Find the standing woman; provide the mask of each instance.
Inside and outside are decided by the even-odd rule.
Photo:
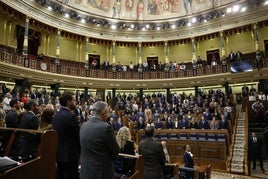
[[[134,143],[135,142],[131,141],[131,135],[129,129],[125,126],[124,126],[120,128],[117,134],[117,135],[116,139],[120,149],[120,153],[128,154],[133,155],[135,154]]]
[[[135,152],[134,143],[135,142],[131,141],[131,135],[129,130],[130,129],[125,126],[124,126],[120,128],[117,134],[116,139],[120,149],[119,148],[120,152],[121,153],[133,155],[135,155]],[[120,158],[120,160],[122,163],[122,169],[123,174],[128,175],[126,176],[131,176],[134,172],[135,165],[135,161],[134,161],[131,159],[126,158],[122,158],[122,161]]]

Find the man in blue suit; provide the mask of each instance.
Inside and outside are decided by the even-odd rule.
[[[56,157],[57,165],[57,179],[78,179],[78,163],[80,155],[80,150],[79,133],[80,127],[77,118],[74,113],[74,111],[76,108],[74,95],[70,92],[65,92],[60,98],[61,109],[57,112],[52,121],[53,128],[57,131],[58,137],[58,141]]]
[[[204,116],[202,116],[200,121],[199,122],[199,126],[197,126],[201,129],[209,129],[208,121],[206,120],[205,120]]]
[[[193,154],[190,152],[191,150],[190,146],[187,143],[183,148],[185,152],[184,153],[183,159],[184,163],[184,166],[190,168],[194,168],[194,162],[192,156],[193,158]],[[186,174],[186,178],[189,179],[193,179],[194,177],[194,171],[187,171]]]

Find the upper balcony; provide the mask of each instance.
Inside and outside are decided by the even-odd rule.
[[[190,63],[185,70],[181,70],[167,71],[163,70],[157,71],[148,71],[138,72],[138,70],[130,71],[116,71],[111,68],[107,70],[101,69],[87,69],[83,63],[65,61],[61,61],[60,65],[56,65],[54,58],[47,58],[39,59],[35,56],[31,56],[27,59],[11,50],[2,48],[0,51],[0,75],[2,79],[4,78],[9,81],[13,79],[21,79],[26,78],[37,84],[42,84],[46,85],[58,83],[67,87],[87,87],[97,89],[109,89],[113,88],[118,89],[149,89],[191,87],[198,86],[221,85],[227,82],[230,84],[250,82],[262,79],[268,79],[268,75],[267,60],[264,58],[261,64],[263,68],[258,68],[254,57],[254,53],[246,55],[247,61],[251,61],[253,65],[253,71],[236,73],[231,73],[230,64],[228,63],[224,64],[218,61],[215,65],[204,65],[201,67],[193,68]]]

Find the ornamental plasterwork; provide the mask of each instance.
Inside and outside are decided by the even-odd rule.
[[[138,42],[136,41],[150,42],[168,40],[175,40],[204,35],[229,29],[245,25],[254,23],[268,19],[268,6],[260,6],[256,8],[249,9],[244,13],[237,13],[224,17],[211,20],[205,23],[194,24],[188,27],[189,26],[180,27],[176,29],[165,29],[157,31],[156,30],[138,31],[122,30],[118,29],[114,30],[107,28],[101,27],[101,28],[91,24],[83,24],[78,21],[71,19],[66,18],[61,15],[54,12],[49,11],[33,0],[15,0],[11,1],[1,1],[17,10],[41,22],[61,29],[70,32],[78,34],[83,36],[87,36],[102,39],[112,40],[119,41]],[[74,5],[72,4],[80,0],[69,0],[70,5]]]

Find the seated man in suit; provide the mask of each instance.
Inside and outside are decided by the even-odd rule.
[[[159,117],[156,123],[155,121],[155,126],[154,124],[155,128],[155,129],[159,130],[162,129],[162,123]]]
[[[218,129],[228,129],[229,125],[228,127],[228,122],[226,118],[225,120],[225,117],[222,113],[221,118],[220,122],[219,120],[219,125]]]
[[[188,120],[185,115],[184,116],[181,122],[180,123],[179,128],[182,129],[187,129],[188,127]]]
[[[166,129],[172,129],[172,122],[170,117],[168,117],[168,120],[166,122]]]
[[[138,130],[144,129],[145,127],[145,123],[142,117],[139,117],[139,120],[137,122],[137,126],[136,126]]]
[[[208,122],[209,121],[205,120],[204,116],[202,116],[200,121],[199,124],[199,128],[202,129],[208,129],[209,127]]]

